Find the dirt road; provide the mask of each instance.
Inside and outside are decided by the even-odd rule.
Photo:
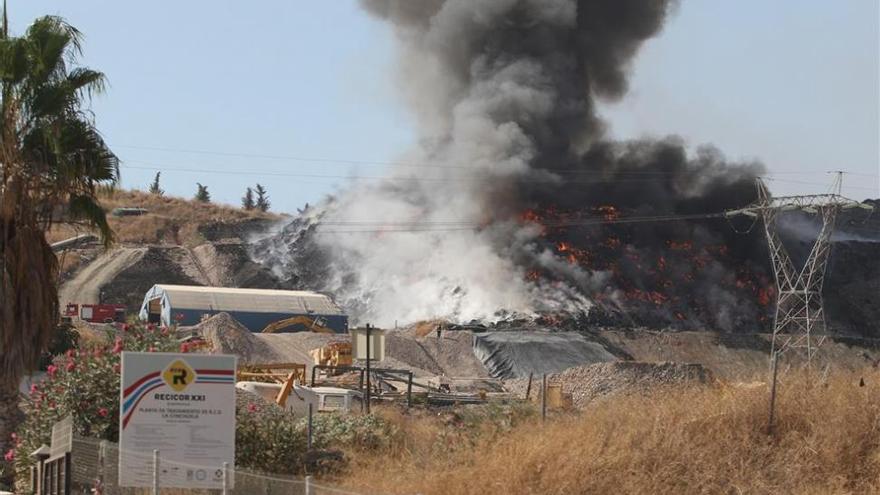
[[[70,302],[82,304],[92,304],[99,303],[101,287],[111,281],[121,272],[139,261],[148,250],[144,248],[135,248],[119,247],[104,253],[76,274],[74,278],[63,284],[59,292],[59,302],[63,306]]]

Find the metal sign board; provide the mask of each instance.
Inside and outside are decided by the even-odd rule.
[[[50,451],[49,458],[56,458],[72,451],[73,443],[73,417],[69,415],[53,425],[51,435]]]
[[[159,453],[159,478],[161,487],[222,489],[223,485],[223,464],[229,464],[227,487],[234,488],[235,420],[235,382],[236,356],[224,356],[169,353],[145,353],[123,352],[120,398],[119,486],[148,487],[153,486],[153,450]]]
[[[359,360],[366,360],[367,356],[367,328],[354,328],[349,330],[351,337],[353,358]],[[369,333],[370,335],[370,361],[383,361],[385,356],[385,330],[371,328]]]

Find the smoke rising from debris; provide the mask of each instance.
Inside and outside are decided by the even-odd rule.
[[[660,31],[674,2],[667,0],[361,0],[366,11],[392,25],[399,41],[399,88],[419,123],[419,145],[400,159],[385,181],[356,183],[336,197],[308,211],[256,247],[256,257],[273,265],[278,274],[300,286],[331,292],[360,321],[388,325],[438,317],[462,321],[559,312],[616,314],[635,323],[687,322],[688,326],[711,325],[732,329],[762,312],[742,278],[764,273],[750,262],[756,258],[754,236],[739,237],[722,221],[682,222],[556,227],[560,223],[587,223],[584,219],[713,213],[749,203],[754,196],[752,179],[763,170],[757,165],[729,166],[717,150],[702,147],[690,158],[681,140],[613,142],[608,139],[595,102],[622,98],[627,89],[627,73],[640,46]],[[373,230],[368,233],[340,233],[358,229]]]

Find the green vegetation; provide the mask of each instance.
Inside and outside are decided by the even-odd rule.
[[[10,36],[4,11],[0,42],[0,161],[3,171],[0,192],[0,255],[3,272],[0,287],[3,303],[0,307],[0,451],[7,451],[12,431],[22,417],[18,407],[18,386],[24,373],[35,368],[52,335],[59,318],[57,292],[58,262],[46,239],[46,232],[61,218],[95,229],[108,245],[112,234],[104,211],[98,204],[98,189],[115,185],[118,179],[118,160],[105,143],[94,125],[93,117],[83,101],[103,91],[106,80],[101,72],[78,66],[77,61],[82,53],[82,34],[59,17],[48,16],[37,19],[21,37]]]
[[[313,424],[313,450],[334,461],[327,463],[313,463],[314,459],[322,456],[309,453],[307,447],[307,420],[253,396],[242,394],[237,399],[236,453],[236,466],[266,473],[283,474],[302,474],[319,470],[325,473],[333,472],[342,467],[341,449],[353,452],[363,452],[387,447],[395,432],[393,425],[379,416],[363,415],[315,414]]]
[[[271,205],[270,201],[269,201],[266,189],[260,184],[256,184],[255,189],[257,195],[256,202],[256,206],[259,210],[263,212],[267,212]]]
[[[143,352],[187,352],[187,346],[179,343],[173,333],[166,328],[160,328],[153,325],[132,324],[122,326],[122,330],[115,334],[108,333],[106,341],[97,343],[83,343],[61,355],[56,356],[48,367],[46,379],[32,387],[22,404],[25,420],[18,428],[12,448],[5,451],[5,457],[14,460],[18,483],[28,480],[26,473],[33,460],[28,454],[43,444],[49,444],[52,424],[72,414],[76,433],[82,436],[113,441],[118,441],[120,369],[120,354],[123,350]]]
[[[254,199],[253,192],[252,188],[248,187],[246,190],[245,194],[242,198],[242,208],[248,211],[252,210],[257,206]]]
[[[27,454],[50,442],[52,425],[70,414],[73,418],[75,431],[79,436],[118,442],[120,368],[121,351],[152,352],[190,352],[194,350],[187,344],[181,344],[170,329],[132,322],[117,332],[111,332],[100,342],[84,342],[53,359],[47,370],[47,378],[33,386],[21,406],[27,417],[12,437],[13,444],[3,455],[13,463],[20,488],[28,479],[27,473],[34,460]],[[320,414],[315,416],[312,446],[320,452],[337,451],[337,456],[329,456],[332,462],[315,464],[307,452],[307,424],[306,420],[254,396],[243,394],[237,398],[236,466],[262,472],[280,474],[303,474],[311,467],[311,473],[318,469],[328,472],[342,467],[337,449],[360,452],[370,449],[384,449],[396,433],[392,425],[380,416]]]
[[[164,190],[160,186],[160,178],[161,172],[156,172],[153,182],[149,185],[149,192],[156,195],[161,196],[164,194]]]
[[[200,184],[202,183],[197,183],[197,191],[194,197],[195,200],[200,202],[207,203],[211,203],[211,198],[207,186]]]

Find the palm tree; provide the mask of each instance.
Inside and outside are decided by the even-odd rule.
[[[0,33],[0,177],[0,335],[0,453],[7,451],[11,434],[20,419],[17,388],[24,374],[34,369],[58,322],[59,306],[57,295],[57,260],[44,235],[52,224],[61,221],[83,224],[97,231],[108,246],[112,239],[112,232],[97,199],[100,188],[112,188],[119,178],[118,161],[98,132],[84,101],[105,88],[105,76],[100,72],[76,66],[81,50],[81,33],[60,18],[51,16],[38,18],[20,38],[9,35],[4,1],[2,29]]]

